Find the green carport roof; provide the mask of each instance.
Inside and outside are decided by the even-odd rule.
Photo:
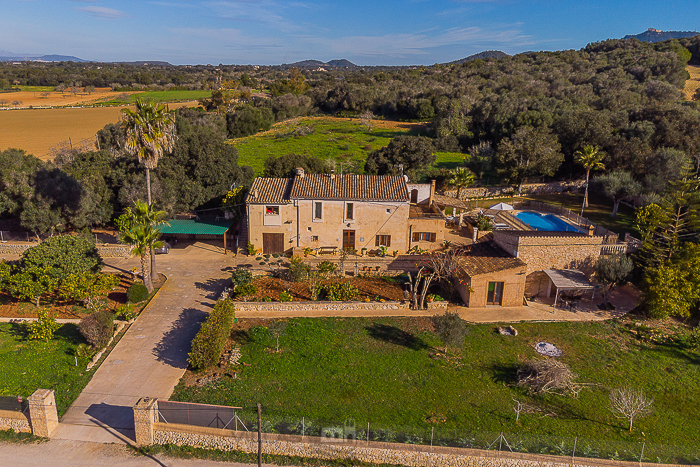
[[[211,235],[224,235],[227,230],[231,227],[231,221],[207,221],[185,220],[172,220],[167,222],[171,225],[163,225],[159,227],[162,234],[188,234]]]

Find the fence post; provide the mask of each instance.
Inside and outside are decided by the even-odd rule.
[[[434,427],[432,427],[431,432],[431,448],[433,445],[434,431]]]
[[[640,460],[639,462],[641,467],[643,456],[645,444],[645,442],[644,440],[640,456]]]
[[[258,454],[257,458],[258,462],[258,467],[262,467],[262,449],[261,426],[261,404],[259,403],[257,404],[258,424]]]
[[[157,399],[147,398],[141,398],[133,408],[135,432],[136,443],[139,445],[150,445],[154,443],[154,424],[157,420],[158,406]]]
[[[49,438],[54,429],[58,426],[58,418],[56,405],[54,391],[49,389],[38,389],[28,398],[29,408],[29,415],[32,431],[35,436]]]
[[[367,427],[367,442],[369,445],[370,437],[370,422],[368,422]]]
[[[575,437],[574,448],[573,446],[572,457],[572,465],[574,464],[574,460],[576,447],[577,443],[577,437]]]

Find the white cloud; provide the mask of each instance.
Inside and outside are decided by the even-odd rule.
[[[131,17],[127,13],[117,10],[105,7],[95,6],[87,6],[85,7],[76,7],[75,10],[80,11],[86,12],[90,14],[95,17],[102,19],[118,19],[127,17]]]

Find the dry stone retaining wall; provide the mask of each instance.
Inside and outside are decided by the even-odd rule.
[[[6,430],[11,429],[16,432],[32,432],[29,420],[23,413],[11,411],[0,410],[0,430]]]
[[[104,244],[100,245],[96,245],[97,250],[102,258],[127,257],[130,255],[130,247],[123,245]],[[38,243],[32,242],[9,242],[5,243],[0,243],[0,255],[14,255],[21,256],[25,250],[38,245]]]
[[[540,194],[553,194],[571,191],[578,191],[583,188],[584,180],[578,180],[574,181],[568,181],[544,183],[523,184],[522,193],[531,195]],[[460,199],[465,199],[479,197],[487,197],[510,196],[515,190],[517,193],[517,186],[512,185],[510,186],[488,187],[473,187],[463,188],[460,195]],[[444,196],[447,196],[456,198],[457,190],[444,191]]]
[[[395,310],[402,309],[409,310],[409,302],[388,301],[382,302],[363,302],[301,301],[299,302],[236,302],[236,311],[277,311],[285,312],[294,311],[339,311],[356,310],[360,311],[373,310]]]

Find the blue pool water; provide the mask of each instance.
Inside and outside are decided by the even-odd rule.
[[[566,231],[579,232],[580,230],[563,221],[551,214],[542,215],[542,214],[535,212],[524,211],[516,214],[516,217],[535,230],[540,231]]]

